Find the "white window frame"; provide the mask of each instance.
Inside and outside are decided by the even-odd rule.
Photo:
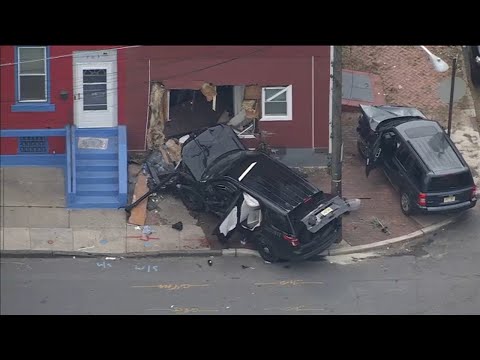
[[[262,87],[262,116],[261,121],[288,121],[292,120],[292,84],[287,86],[278,86]],[[287,111],[287,115],[265,115],[265,103],[286,91]],[[276,90],[280,89],[284,89],[269,99],[265,99],[265,94],[266,90]]]
[[[44,103],[48,102],[48,83],[47,76],[48,78],[47,67],[47,46],[17,46],[18,71],[17,76],[16,82],[17,80],[17,95],[18,103]],[[22,60],[20,54],[21,49],[27,49],[29,48],[38,49],[40,48],[44,50],[44,59],[43,57],[44,65],[44,70],[43,74],[39,73],[27,74],[21,75],[21,66]],[[21,76],[44,76],[45,81],[44,94],[44,99],[40,99],[30,100],[32,99],[25,100],[21,100]]]

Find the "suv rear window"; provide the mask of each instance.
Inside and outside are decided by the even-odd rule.
[[[463,172],[455,174],[448,175],[438,176],[430,178],[427,190],[428,191],[438,192],[452,190],[468,187],[473,185],[471,176],[469,172]]]

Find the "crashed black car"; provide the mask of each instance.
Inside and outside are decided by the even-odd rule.
[[[477,201],[476,190],[471,171],[461,154],[437,121],[427,119],[418,109],[398,106],[374,106],[360,105],[361,113],[358,121],[357,134],[357,143],[359,152],[366,160],[366,176],[376,167],[381,167],[391,183],[400,193],[400,205],[404,215],[410,215],[417,212],[426,213],[434,213],[458,211],[464,210],[474,207]]]
[[[247,150],[230,126],[217,125],[200,132],[190,134],[182,146],[182,160],[177,166],[176,187],[179,195],[188,209],[196,211],[209,211],[222,218],[215,231],[216,235],[225,242],[235,229],[245,232],[249,240],[255,243],[262,258],[267,261],[306,259],[320,253],[339,240],[340,216],[358,206],[358,201],[347,201],[337,196],[332,196],[319,190],[290,168],[262,152]]]

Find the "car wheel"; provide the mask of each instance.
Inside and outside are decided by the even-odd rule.
[[[182,201],[188,210],[193,211],[200,211],[204,209],[204,203],[200,196],[191,190],[182,189],[181,191],[180,189],[180,196]]]
[[[471,79],[473,84],[475,88],[480,88],[480,71],[476,71],[472,70],[471,73]]]
[[[281,260],[277,255],[277,251],[271,239],[270,239],[258,232],[258,233],[254,235],[257,248],[258,251],[263,260],[273,263],[277,262]]]
[[[413,205],[411,199],[411,197],[405,192],[401,192],[400,201],[401,209],[404,214],[408,216],[412,214],[413,212]]]
[[[357,149],[359,154],[362,159],[366,159],[366,156],[363,149],[364,149],[364,145],[359,141],[357,139]]]

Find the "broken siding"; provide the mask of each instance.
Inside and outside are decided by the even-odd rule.
[[[272,47],[268,52],[242,57],[257,47],[145,47],[128,50],[127,61],[126,112],[129,122],[129,150],[143,150],[145,132],[146,108],[148,93],[148,59],[150,58],[152,81],[162,81],[167,89],[200,89],[204,82],[210,82],[216,85],[251,85],[256,84],[260,86],[293,85],[293,121],[259,121],[260,129],[274,134],[269,139],[270,144],[277,147],[312,148],[312,109],[315,108],[314,119],[315,125],[316,147],[328,148],[328,121],[329,47],[321,46],[313,47]],[[304,56],[307,51],[311,54],[317,51],[322,58],[315,59],[317,78],[315,84],[315,106],[312,108],[312,55]],[[230,60],[237,55],[238,59],[216,66],[216,64]],[[222,57],[212,56],[221,53]],[[283,54],[281,58],[274,54]]]

